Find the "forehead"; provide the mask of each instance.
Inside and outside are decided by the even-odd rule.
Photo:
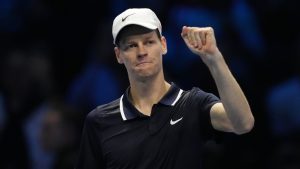
[[[123,38],[123,43],[126,43],[132,41],[144,40],[147,39],[156,38],[157,36],[155,31],[153,31],[151,32],[142,34],[134,35],[130,35],[126,37]]]

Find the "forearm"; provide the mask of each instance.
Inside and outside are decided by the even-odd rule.
[[[214,79],[223,105],[226,113],[234,129],[238,133],[243,133],[250,130],[253,126],[254,120],[250,107],[246,98],[244,94],[236,80],[230,71],[221,54],[222,53],[218,53],[219,56],[215,57],[216,59],[207,65]]]

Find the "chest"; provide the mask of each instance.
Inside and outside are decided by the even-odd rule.
[[[107,162],[107,165],[121,164],[130,168],[144,168],[140,165],[151,166],[154,161],[156,165],[160,163],[160,165],[166,164],[176,158],[177,154],[180,150],[184,131],[187,130],[188,124],[188,118],[183,111],[179,109],[169,108],[160,108],[159,109],[154,108],[153,112],[153,116],[149,117],[138,118],[126,121],[110,128],[104,133],[101,142],[103,155]]]

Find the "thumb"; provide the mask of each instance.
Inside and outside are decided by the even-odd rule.
[[[214,30],[210,27],[209,26],[208,31],[206,35],[206,41],[208,42],[212,42],[210,43],[215,45],[216,43],[214,32]]]

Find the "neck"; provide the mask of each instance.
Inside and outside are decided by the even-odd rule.
[[[159,102],[169,89],[170,88],[170,84],[165,81],[163,76],[161,79],[157,77],[157,78],[149,80],[141,81],[130,82],[130,87],[131,85],[130,92],[131,96],[133,105],[142,113],[149,116],[151,115],[151,111],[153,104],[155,104]]]

